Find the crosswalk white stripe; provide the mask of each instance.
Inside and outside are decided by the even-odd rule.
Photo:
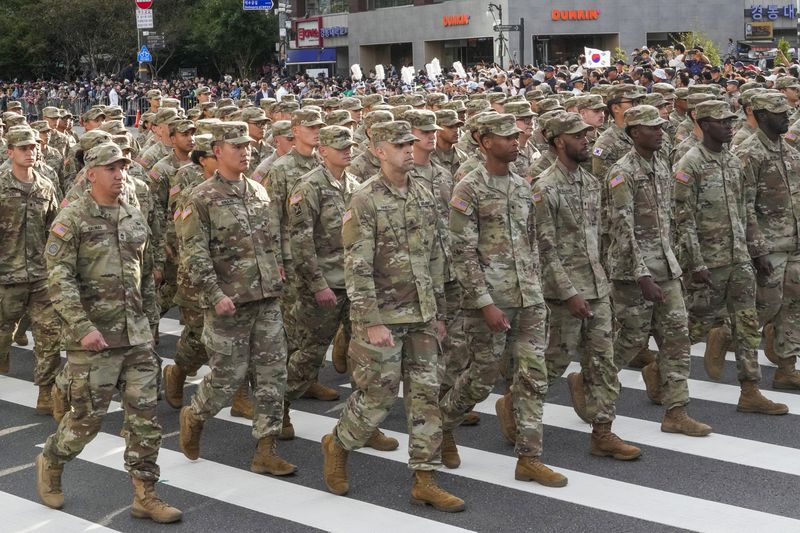
[[[40,504],[5,492],[0,491],[0,515],[2,522],[2,529],[7,532],[20,533],[26,533],[56,531],[60,533],[109,532],[117,531],[72,515],[66,512],[52,509]]]

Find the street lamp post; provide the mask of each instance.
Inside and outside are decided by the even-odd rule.
[[[488,2],[488,12],[494,19],[496,26],[502,25],[503,19],[502,6],[491,2]],[[507,53],[507,47],[505,43],[506,39],[503,30],[499,28],[498,33],[498,53],[500,60],[501,67],[503,66],[504,58]],[[497,15],[495,18],[495,11]]]

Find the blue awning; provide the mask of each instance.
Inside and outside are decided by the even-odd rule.
[[[336,48],[314,48],[312,49],[290,49],[288,52],[287,64],[303,64],[326,63],[336,63]]]

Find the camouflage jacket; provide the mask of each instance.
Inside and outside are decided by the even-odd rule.
[[[336,289],[345,289],[344,260],[344,248],[342,242],[342,221],[354,190],[358,187],[358,182],[353,175],[345,171],[341,179],[337,180],[322,164],[305,176],[295,186],[290,197],[288,210],[292,249],[296,273],[302,283],[312,294],[327,288]]]
[[[176,232],[177,254],[177,273],[175,302],[179,307],[198,309],[203,307],[199,288],[192,284],[188,271],[192,268],[192,258],[186,255],[186,235],[181,216],[189,201],[193,188],[205,180],[205,176],[201,165],[189,164],[181,167],[171,179],[171,192],[177,188],[177,192],[170,195],[169,201],[171,216]]]
[[[735,152],[736,148],[744,142],[748,138],[758,130],[758,127],[752,127],[745,121],[743,121],[740,127],[733,137],[729,147],[730,151]],[[797,133],[793,133],[791,127],[785,136],[788,143],[796,148],[800,148],[798,144],[798,134],[800,134],[800,129],[797,130]]]
[[[702,143],[702,140],[698,138],[692,133],[682,141],[675,147],[670,155],[670,160],[673,166],[692,148]]]
[[[173,150],[156,163],[147,174],[155,208],[163,221],[163,230],[166,258],[171,261],[175,261],[177,245],[174,224],[169,202],[170,196],[176,191],[171,183],[175,174],[181,166],[192,164],[191,161],[180,161]]]
[[[513,163],[512,170],[517,174],[526,177],[528,169],[539,159],[541,158],[541,153],[533,144],[530,139],[525,145],[520,145],[519,152],[517,159]]]
[[[365,182],[375,175],[380,172],[380,161],[368,148],[353,160],[347,170],[356,177],[357,180],[361,183]]]
[[[277,229],[272,226],[269,215],[270,199],[265,190],[260,184],[245,178],[243,182],[229,182],[217,173],[213,177],[194,187],[186,206],[181,214],[181,223],[185,238],[185,260],[189,266],[190,282],[202,290],[203,304],[212,308],[226,296],[230,297],[234,303],[244,303],[280,296],[283,284],[279,273],[277,257],[280,253],[280,244]]]
[[[603,179],[607,176],[611,167],[631,150],[633,146],[632,141],[625,131],[612,122],[609,128],[600,135],[594,145],[592,152],[592,175],[596,176]]]
[[[680,115],[677,111],[673,110],[670,114],[668,118],[668,123],[664,124],[664,128],[670,139],[673,144],[676,144],[675,139],[675,135],[678,127],[681,122],[685,119],[685,115]]]
[[[694,124],[690,117],[687,115],[685,119],[679,123],[676,129],[673,141],[676,145],[681,143],[684,140],[689,137],[694,128]]]
[[[71,145],[70,141],[66,135],[56,130],[51,130],[51,134],[50,139],[48,145],[58,151],[63,158],[67,153]]]
[[[353,194],[349,209],[345,212],[342,231],[345,254],[345,275],[348,295],[351,303],[350,316],[352,321],[365,326],[419,323],[442,318],[445,308],[441,247],[438,238],[440,232],[435,200],[423,185],[409,178],[406,192],[398,191],[380,171],[379,174],[363,183]]]
[[[452,260],[449,231],[448,230],[449,204],[452,194],[453,184],[452,177],[445,168],[432,163],[428,168],[415,164],[414,168],[409,173],[409,177],[420,182],[432,195],[436,202],[438,217],[441,224],[441,233],[440,238],[444,263],[443,279],[445,283],[456,280],[455,274],[452,270]]]
[[[457,172],[453,177],[454,184],[459,182],[468,174],[478,168],[483,166],[483,164],[486,160],[485,155],[479,148],[475,147],[470,156],[459,167]]]
[[[263,159],[251,173],[251,179],[259,183],[266,188],[268,184],[266,178],[275,161],[280,157],[276,149],[273,153]]]
[[[534,183],[538,180],[542,173],[553,165],[557,158],[556,153],[549,149],[546,151],[541,153],[541,157],[535,161],[531,167],[527,171],[526,176],[531,177],[531,182]]]
[[[0,172],[0,233],[2,240],[0,246],[0,284],[27,283],[46,279],[48,275],[44,253],[48,232],[58,210],[58,197],[54,185],[47,179],[34,171],[34,179],[27,193],[20,181],[15,178],[10,168]]]
[[[149,172],[155,164],[172,153],[172,148],[159,141],[156,141],[144,150],[140,155],[137,161],[142,165],[147,172]]]
[[[431,155],[431,161],[436,164],[443,167],[448,170],[451,176],[455,175],[459,167],[469,156],[454,145],[449,152],[445,152],[438,149],[435,149]]]
[[[752,258],[759,257],[772,252],[794,252],[800,247],[800,152],[789,146],[785,140],[771,141],[760,129],[740,145],[735,153],[742,162],[746,196],[749,205],[753,205],[755,219],[747,228],[749,254]]]
[[[564,301],[577,294],[587,299],[598,299],[609,294],[609,286],[600,257],[600,184],[597,179],[579,166],[575,172],[571,172],[558,160],[538,178],[533,187],[533,194],[539,250],[541,260],[543,293],[545,298]]]
[[[651,276],[654,281],[664,281],[679,278],[682,273],[671,244],[670,171],[669,165],[656,154],[651,161],[645,160],[635,149],[631,150],[611,167],[606,180],[609,207],[608,232],[610,239],[607,260],[610,280],[635,281],[644,276]]]
[[[46,249],[46,256],[49,272],[49,293],[57,312],[66,325],[65,332],[72,334],[66,341],[66,349],[80,350],[80,340],[95,330],[99,330],[111,348],[141,345],[152,341],[151,326],[159,322],[152,273],[152,261],[149,249],[149,229],[140,211],[122,200],[119,204],[116,222],[109,212],[99,206],[87,190],[59,213],[51,229]]]
[[[693,272],[749,261],[746,243],[747,212],[749,208],[745,202],[745,192],[741,161],[726,149],[719,153],[710,152],[701,142],[689,151],[674,167],[674,192],[677,235],[682,263],[687,271]]]
[[[249,171],[252,177],[252,174],[264,159],[273,154],[275,150],[269,143],[268,145],[265,138],[253,145],[251,145],[251,156],[249,168]]]
[[[491,176],[484,165],[480,165],[456,185],[453,192],[449,222],[453,255],[453,266],[463,290],[463,309],[479,309],[491,304],[507,308],[529,307],[544,302],[538,272],[538,252],[534,209],[531,200],[531,188],[525,179],[513,173],[502,177]]]

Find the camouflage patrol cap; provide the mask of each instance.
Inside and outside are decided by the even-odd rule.
[[[411,125],[405,121],[393,121],[391,122],[382,122],[374,124],[371,129],[372,141],[376,144],[382,142],[387,142],[391,144],[403,144],[420,140],[411,133]]]
[[[106,117],[105,112],[103,108],[98,106],[94,106],[83,114],[82,117],[83,121],[97,120],[101,117]]]
[[[695,109],[695,116],[697,121],[704,119],[723,120],[737,117],[737,115],[730,110],[730,106],[726,102],[715,100],[710,100],[698,104]]]
[[[415,109],[410,105],[404,104],[402,105],[398,105],[393,107],[390,111],[395,119],[399,120],[405,112]]]
[[[344,109],[340,109],[332,111],[326,115],[325,121],[328,126],[336,125],[337,126],[343,126],[356,123],[357,122],[353,119],[348,111]]]
[[[680,87],[682,88],[676,88],[674,94],[675,94],[675,98],[679,100],[686,100],[688,97],[689,91],[688,93],[688,88],[684,87]]]
[[[84,156],[84,164],[87,169],[112,164],[122,160],[129,165],[132,161],[122,153],[122,149],[116,144],[112,141],[102,143],[90,149]]]
[[[442,109],[452,110],[457,113],[466,111],[467,109],[465,105],[464,100],[459,99],[457,100],[451,100],[440,105]]]
[[[299,105],[296,94],[291,94],[286,94],[282,96],[281,101],[294,101],[298,103]]]
[[[693,110],[698,104],[702,102],[716,99],[713,94],[703,93],[696,93],[694,94],[690,94],[687,98],[687,104],[689,110]]]
[[[539,89],[535,89],[525,93],[525,99],[528,101],[537,101],[545,98],[545,94]]]
[[[659,126],[669,121],[661,118],[658,109],[653,106],[643,104],[630,108],[624,112],[624,121],[626,127],[641,126]]]
[[[400,94],[401,95],[392,95],[388,97],[386,103],[389,105],[394,106],[401,105],[406,103],[406,99],[404,95]]]
[[[241,109],[245,109],[251,107],[253,107],[253,103],[249,98],[245,97],[236,101],[236,105]]]
[[[564,109],[560,102],[555,98],[546,98],[538,101],[538,109],[540,113],[543,113],[555,110],[564,110]]]
[[[327,146],[339,150],[351,147],[356,144],[352,139],[352,131],[346,127],[334,125],[324,127],[320,130],[319,141],[320,146]]]
[[[237,108],[237,110],[228,114],[224,117],[223,117],[225,121],[242,121],[242,112],[241,110]]]
[[[505,93],[499,92],[489,92],[485,94],[485,99],[491,104],[501,104],[505,101],[506,97]]]
[[[181,109],[181,105],[180,100],[173,98],[168,97],[163,97],[161,105],[166,108]]]
[[[590,89],[589,94],[595,95],[599,95],[606,100],[610,91],[614,87],[611,85],[605,84],[603,85],[598,85],[594,86]]]
[[[307,108],[305,109],[299,109],[292,112],[292,119],[291,117],[292,126],[303,126],[307,127],[324,126],[325,123],[320,112],[316,110]]]
[[[300,109],[313,110],[319,112],[322,116],[323,112],[323,108],[317,105],[313,105],[309,104],[309,105],[304,106]]]
[[[415,107],[422,107],[426,105],[425,97],[421,94],[412,94],[406,96],[406,104]]]
[[[199,119],[196,124],[196,135],[209,134],[211,133],[211,127],[215,124],[222,122],[216,118]]]
[[[713,90],[712,85],[708,84],[695,84],[688,87],[688,95],[703,93],[709,94],[713,94]]]
[[[235,105],[233,99],[229,98],[220,98],[217,103],[217,107],[222,107]]]
[[[476,114],[468,118],[465,124],[466,128],[472,133],[477,132],[479,128],[478,125],[478,121],[483,117],[487,115],[491,115],[498,114],[495,110],[491,109],[487,109]]]
[[[362,110],[363,106],[360,100],[356,98],[350,97],[346,97],[341,100],[340,105],[340,109],[351,111],[355,111]]]
[[[149,100],[156,99],[160,100],[162,98],[162,94],[160,90],[158,89],[151,89],[146,92],[145,97]]]
[[[208,153],[212,152],[212,144],[213,136],[207,133],[205,134],[197,135],[194,137],[195,145],[193,151],[197,152],[201,152]]]
[[[199,118],[202,114],[203,113],[201,109],[199,108],[192,108],[186,112],[186,116],[190,119],[194,120]]]
[[[756,95],[751,98],[751,106],[754,111],[764,110],[773,113],[784,113],[791,110],[786,97],[784,94],[775,92],[764,92]]]
[[[447,102],[447,95],[443,93],[433,92],[426,95],[425,100],[426,105],[431,106],[440,106]]]
[[[364,125],[367,131],[375,124],[381,122],[391,122],[394,118],[391,112],[383,110],[374,110],[366,115],[364,118]]]
[[[457,112],[451,109],[440,109],[435,112],[437,123],[438,125],[446,127],[454,127],[463,125],[464,123],[459,117]]]
[[[616,85],[609,89],[607,100],[607,104],[614,104],[619,103],[623,100],[638,100],[644,97],[645,95],[637,90],[635,85],[627,84],[623,84],[619,85]]]
[[[162,107],[157,111],[153,120],[153,125],[161,125],[171,121],[178,117],[177,110],[169,108]]]
[[[60,118],[70,118],[70,119],[74,117],[70,110],[66,109],[61,109],[60,112]]]
[[[506,113],[514,115],[517,119],[531,117],[535,115],[531,109],[530,103],[524,100],[520,101],[507,101],[504,103],[503,110]]]
[[[140,118],[140,122],[141,124],[146,123],[152,123],[152,122],[155,117],[155,113],[151,112],[147,112],[143,113]]]
[[[89,151],[92,148],[100,144],[112,142],[112,136],[107,132],[97,129],[84,133],[78,143],[81,150],[85,153]]]
[[[34,122],[30,123],[30,127],[39,133],[52,131],[52,128],[50,128],[49,123],[45,120],[34,121]]]
[[[264,111],[264,110],[259,107],[249,107],[242,110],[241,115],[241,120],[245,122],[252,123],[259,123],[266,122],[269,120]]]
[[[186,133],[190,131],[196,131],[196,126],[194,122],[190,120],[186,119],[179,119],[169,123],[170,135],[177,133]]]
[[[7,127],[10,127],[27,124],[26,118],[22,115],[12,112],[7,111],[3,113],[2,118],[3,121]]]
[[[590,125],[585,123],[582,118],[578,113],[570,112],[563,112],[551,117],[548,122],[548,127],[545,132],[545,136],[548,141],[552,140],[556,137],[563,134],[576,134],[593,128]]]
[[[429,110],[422,110],[414,109],[404,112],[403,119],[411,124],[412,129],[417,129],[423,131],[437,131],[443,129],[436,124],[436,116],[434,112]]]
[[[477,120],[477,130],[479,135],[493,134],[494,135],[505,137],[520,133],[523,131],[516,126],[516,118],[514,115],[505,113],[496,113],[482,116]]]
[[[219,106],[214,110],[214,114],[215,118],[224,119],[234,114],[239,112],[239,108],[234,105],[228,105],[224,106]]]
[[[266,97],[261,99],[259,104],[261,108],[265,110],[266,111],[268,111],[271,106],[277,102],[277,100],[273,98]]]
[[[119,106],[105,106],[105,115],[107,120],[122,120],[124,117],[124,110]]]
[[[597,94],[584,94],[578,96],[576,100],[576,108],[579,110],[583,109],[587,109],[600,110],[605,109],[606,106],[601,95]]]
[[[248,128],[246,122],[220,122],[211,126],[212,142],[221,142],[236,145],[246,144],[254,141],[248,134]]]
[[[291,121],[287,120],[275,121],[271,126],[271,131],[273,138],[280,136],[290,138],[294,138],[294,135],[291,124]]]
[[[325,99],[323,98],[303,98],[300,103],[301,107],[309,107],[311,106],[322,107],[324,103]]]
[[[57,119],[60,117],[60,111],[57,107],[49,106],[42,109],[42,115],[44,118]]]
[[[474,99],[470,100],[464,104],[466,109],[467,113],[471,115],[487,110],[491,107],[490,103],[484,99]]]
[[[792,76],[782,76],[775,81],[774,88],[779,90],[789,88],[800,89],[800,81],[796,78]]]
[[[751,81],[743,84],[739,87],[739,92],[743,93],[748,90],[753,89],[759,88],[763,88],[764,86],[763,84],[758,82]]]
[[[507,97],[505,101],[504,100],[504,105],[513,102],[527,102],[527,101],[522,93]]]
[[[386,111],[391,113],[391,112],[394,107],[388,104],[383,103],[379,103],[379,104],[374,105],[371,110],[373,111],[380,110]]]
[[[122,120],[108,120],[101,125],[100,129],[113,135],[122,134],[126,133],[127,131]]]
[[[123,152],[127,150],[132,150],[131,142],[128,135],[113,135],[112,140]]]
[[[662,94],[666,100],[670,100],[675,98],[675,88],[670,84],[661,82],[654,84],[652,88],[654,93]]]
[[[653,106],[657,108],[662,107],[668,104],[667,100],[666,100],[662,94],[658,93],[651,93],[646,95],[643,101],[643,104]]]
[[[23,107],[21,102],[17,101],[9,101],[6,106],[8,110],[22,110]]]
[[[553,90],[551,86],[546,83],[542,83],[544,84],[540,84],[537,88],[543,92],[543,94],[547,95],[551,95],[553,94]]]
[[[14,147],[35,145],[39,143],[38,132],[27,126],[22,127],[12,128],[7,132],[5,137],[9,147]]]
[[[370,108],[378,104],[383,103],[383,96],[379,94],[370,94],[362,97],[361,99],[361,103],[363,107]]]
[[[321,106],[324,108],[338,109],[340,106],[340,100],[335,97],[325,98],[323,105]]]
[[[291,100],[283,100],[280,102],[276,103],[272,109],[271,113],[291,113],[301,108],[298,102]]]
[[[205,86],[200,86],[195,90],[196,95],[209,94],[210,94],[211,90],[209,87]]]
[[[758,94],[761,94],[763,90],[760,88],[751,88],[740,93],[739,101],[741,105],[750,106],[751,104],[752,97]]]

